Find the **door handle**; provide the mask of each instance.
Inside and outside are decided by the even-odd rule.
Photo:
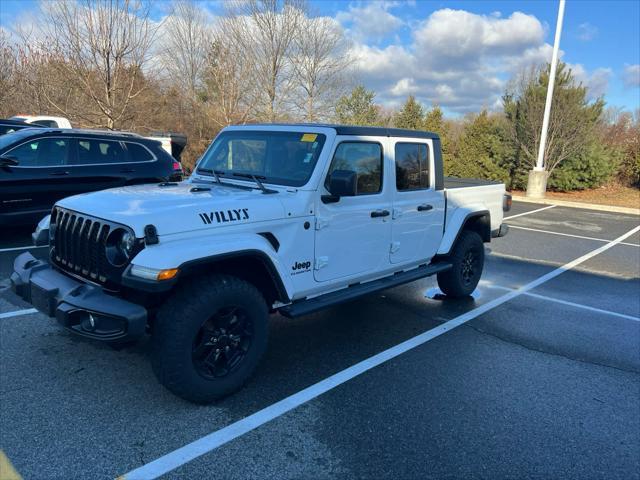
[[[428,211],[433,209],[433,206],[428,204],[422,204],[417,207],[417,211]]]
[[[49,175],[56,176],[63,176],[68,175],[71,173],[68,171],[55,171],[57,172],[53,172]]]
[[[135,169],[123,169],[119,172],[124,173],[130,173],[135,172]]]
[[[382,217],[386,217],[390,215],[390,212],[387,210],[377,210],[371,212],[371,217],[374,218]]]

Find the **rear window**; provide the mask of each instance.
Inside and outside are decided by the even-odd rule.
[[[74,164],[81,165],[119,163],[126,162],[126,156],[122,145],[117,141],[90,139],[78,139],[77,148],[77,158]]]
[[[395,147],[396,179],[396,187],[398,191],[405,191],[427,189],[430,187],[429,178],[429,167],[428,148],[426,144],[408,143],[397,143]]]
[[[136,143],[126,142],[126,147],[129,154],[129,161],[134,162],[143,162],[152,161],[154,158],[153,154],[144,146]]]

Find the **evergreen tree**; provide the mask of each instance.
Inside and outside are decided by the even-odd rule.
[[[601,98],[590,103],[587,98],[587,89],[581,84],[577,84],[571,70],[564,63],[560,62],[557,69],[547,140],[544,156],[545,160],[545,170],[551,174],[565,162],[584,156],[602,114],[604,102]],[[526,183],[527,172],[535,165],[537,158],[550,69],[548,64],[545,68],[541,68],[529,75],[524,75],[516,81],[516,90],[507,92],[503,98],[505,114],[510,126],[511,136],[515,149],[514,157],[509,168],[512,184],[522,188]]]
[[[431,132],[437,133],[441,136],[445,129],[443,116],[443,112],[438,105],[435,105],[426,113],[424,121],[424,129]]]
[[[418,130],[422,129],[424,125],[424,112],[423,108],[413,95],[410,95],[399,112],[395,115],[394,122],[394,127],[399,128]]]
[[[438,105],[434,105],[430,110],[426,112],[423,125],[424,130],[438,134],[441,140],[441,147],[445,171],[445,175],[452,175],[451,163],[453,162],[453,152],[450,131],[450,124],[444,120],[443,112]]]
[[[450,173],[456,176],[462,177],[481,178],[504,181],[508,181],[508,171],[505,167],[513,154],[508,138],[507,127],[503,118],[496,115],[490,115],[486,109],[465,124],[456,157],[451,159],[449,166]]]
[[[376,125],[378,118],[378,108],[374,103],[375,92],[367,90],[364,86],[360,85],[353,89],[351,93],[340,98],[336,106],[336,117],[339,123],[343,124],[358,125]]]

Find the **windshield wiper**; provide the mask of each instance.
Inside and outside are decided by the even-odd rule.
[[[257,184],[259,189],[261,190],[263,194],[267,194],[278,193],[276,190],[268,189],[262,184],[261,180],[266,180],[265,176],[248,173],[234,172],[233,176],[252,179]]]
[[[197,169],[196,173],[202,173],[209,174],[213,175],[218,184],[222,184],[218,175],[220,174],[224,174],[224,172],[216,170],[205,168],[201,168]]]

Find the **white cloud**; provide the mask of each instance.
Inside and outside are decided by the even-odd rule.
[[[515,74],[527,68],[551,61],[552,46],[544,41],[546,27],[534,16],[519,12],[503,17],[500,12],[484,15],[446,8],[434,12],[424,20],[412,22],[412,42],[404,45],[398,41],[383,48],[356,42],[351,50],[354,68],[367,88],[377,91],[377,101],[386,106],[398,105],[409,95],[414,95],[424,104],[438,104],[453,112],[462,114],[484,108],[499,109],[507,81]],[[577,80],[587,86],[589,98],[596,98],[606,93],[612,74],[612,69],[604,68],[588,71],[581,64],[571,65]],[[628,67],[630,80],[635,70],[637,85],[638,65]]]
[[[402,78],[392,87],[390,91],[392,95],[397,96],[408,96],[418,92],[418,88],[415,84],[414,78]]]
[[[625,65],[623,73],[623,81],[625,86],[631,88],[636,87],[640,87],[640,64],[635,64],[633,65]]]
[[[359,73],[366,86],[378,92],[377,100],[386,105],[395,105],[411,93],[425,104],[437,103],[455,112],[463,113],[484,108],[493,108],[498,105],[508,77],[526,65],[537,64],[550,59],[552,49],[544,40],[544,27],[535,17],[517,12],[503,19],[498,12],[488,16],[475,14],[461,10],[444,9],[434,12],[427,18],[414,24],[412,43],[405,46],[397,42],[384,48],[358,43],[351,50],[355,70]]]
[[[477,59],[479,55],[496,54],[508,54],[521,52],[525,48],[542,43],[544,36],[544,30],[541,23],[533,16],[518,12],[514,12],[510,17],[503,19],[495,15],[489,16],[479,15],[462,10],[442,9],[433,13],[414,34],[417,47],[427,50],[436,52],[438,56],[449,58],[462,58]]]
[[[589,41],[593,39],[597,36],[598,32],[598,28],[594,26],[587,22],[578,25],[578,39],[582,41]]]
[[[405,23],[399,18],[388,11],[399,4],[396,2],[372,2],[362,7],[350,5],[348,11],[341,11],[337,13],[336,19],[343,24],[350,27],[348,30],[355,39],[362,41],[369,40],[378,41],[382,40],[401,27]]]
[[[587,95],[589,99],[594,99],[606,94],[611,76],[613,72],[610,68],[599,68],[590,73],[586,70],[582,64],[568,64],[569,68],[571,68],[573,75],[576,81],[582,83],[587,89]]]

